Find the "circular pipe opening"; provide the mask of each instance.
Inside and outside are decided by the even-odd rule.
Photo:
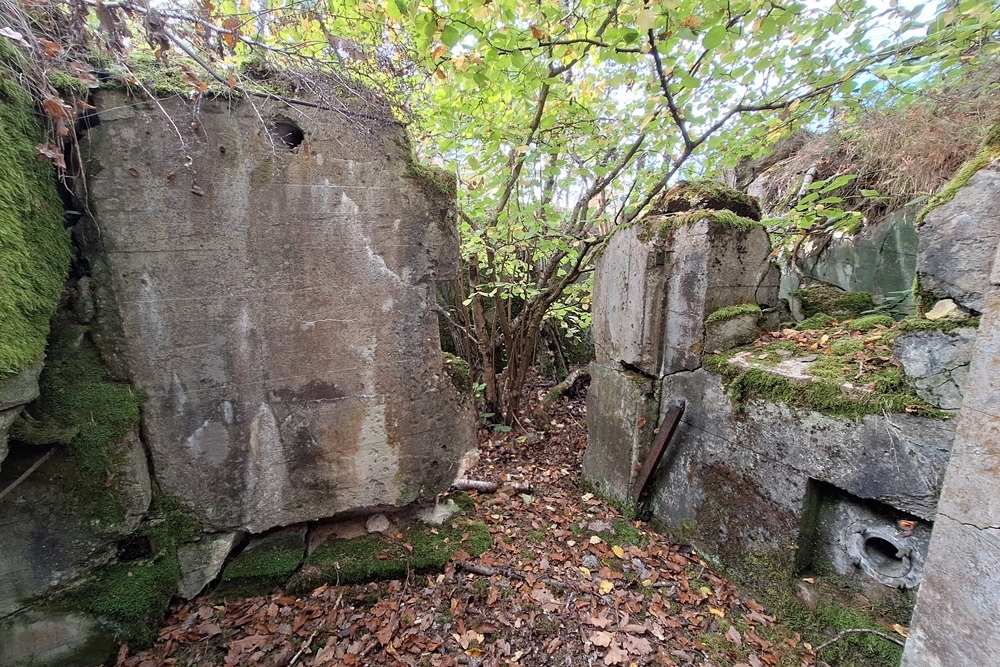
[[[897,547],[887,540],[880,537],[871,536],[864,541],[863,550],[865,557],[873,569],[883,576],[896,578],[905,576],[911,569],[910,559],[899,555]]]
[[[304,140],[304,132],[298,125],[286,119],[280,118],[273,120],[268,128],[272,139],[276,143],[280,143],[290,150],[292,150],[301,145]]]

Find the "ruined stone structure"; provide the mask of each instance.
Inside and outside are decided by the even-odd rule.
[[[595,343],[598,351],[588,403],[589,444],[584,460],[585,477],[608,494],[625,499],[669,405],[683,400],[686,407],[680,424],[653,479],[645,503],[655,518],[690,535],[700,544],[733,565],[758,552],[796,560],[792,567],[805,568],[824,565],[869,587],[912,588],[918,583],[954,432],[954,422],[900,413],[868,415],[856,420],[792,408],[780,402],[753,400],[745,405],[734,405],[719,375],[702,367],[702,356],[752,341],[758,326],[777,326],[778,286],[768,258],[771,249],[762,227],[724,225],[708,219],[661,236],[630,230],[619,233],[601,259],[595,277]],[[936,342],[927,332],[904,333],[913,366],[923,368],[929,402],[952,410],[959,401],[974,329],[960,329]],[[900,537],[899,520],[914,521],[914,528]],[[752,365],[746,354],[733,360]],[[794,382],[810,382],[807,372]]]
[[[960,307],[983,314],[957,423],[957,433],[940,500],[925,571],[903,660],[903,667],[943,667],[1000,664],[1000,633],[996,633],[995,622],[1000,612],[1000,376],[1000,168],[997,162],[977,172],[952,200],[931,211],[920,230],[920,281],[938,296],[952,298]]]
[[[84,143],[89,213],[73,229],[78,250],[67,310],[60,315],[53,372],[86,357],[87,383],[80,396],[121,396],[111,413],[123,412],[122,425],[97,419],[96,426],[36,424],[46,404],[28,405],[24,423],[14,429],[0,488],[25,471],[43,450],[24,443],[65,443],[0,505],[0,525],[4,526],[0,570],[0,666],[17,666],[34,659],[97,663],[114,644],[104,620],[129,614],[114,607],[124,596],[193,597],[218,575],[231,551],[280,526],[289,551],[303,556],[311,522],[336,516],[369,514],[432,498],[454,481],[461,457],[476,444],[471,400],[456,389],[443,364],[435,305],[435,282],[458,276],[458,243],[451,178],[415,164],[404,129],[394,122],[272,102],[172,98],[151,102],[108,89],[97,94],[99,124]],[[80,494],[81,458],[98,436],[114,440],[98,461],[96,493],[109,511],[95,519],[99,505]],[[34,375],[16,396],[0,394],[0,416],[34,398]],[[157,522],[171,516],[162,535],[143,519],[154,495],[161,498]],[[130,590],[86,582],[105,573],[116,585],[148,567]],[[74,383],[74,370],[52,382]],[[66,590],[85,591],[82,596],[59,596]]]

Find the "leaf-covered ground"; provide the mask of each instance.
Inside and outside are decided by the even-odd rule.
[[[583,397],[561,400],[553,410],[547,434],[499,433],[485,428],[481,432],[481,459],[469,478],[532,483],[532,493],[519,493],[508,487],[493,494],[470,494],[476,503],[472,518],[485,522],[493,537],[493,547],[475,560],[460,552],[441,574],[354,586],[325,585],[300,598],[277,589],[265,596],[223,602],[210,595],[173,607],[152,648],[131,654],[123,647],[117,664],[122,667],[237,665],[292,666],[386,665],[390,666],[521,665],[699,665],[721,667],[823,665],[797,634],[782,631],[768,612],[717,573],[688,546],[678,545],[639,522],[630,521],[581,485],[580,459],[586,443],[586,417]],[[524,412],[531,415],[533,399]]]

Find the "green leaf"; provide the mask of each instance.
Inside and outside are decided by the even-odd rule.
[[[719,46],[724,40],[726,36],[726,29],[725,25],[716,25],[709,30],[705,35],[702,42],[703,47],[710,50]]]

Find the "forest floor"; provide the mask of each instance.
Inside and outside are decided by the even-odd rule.
[[[507,434],[486,427],[480,428],[480,460],[468,478],[532,484],[531,493],[519,493],[509,486],[491,494],[469,493],[475,505],[468,518],[485,523],[492,536],[492,547],[476,559],[460,551],[440,574],[412,575],[407,579],[346,586],[325,585],[301,597],[277,589],[264,596],[223,602],[209,595],[173,606],[152,647],[132,654],[123,646],[118,667],[257,665],[268,667],[382,665],[422,667],[576,665],[645,665],[737,667],[824,665],[799,635],[783,628],[768,611],[719,574],[689,546],[677,544],[642,522],[632,521],[583,486],[579,464],[586,444],[586,407],[582,396],[557,402],[544,435],[532,437],[517,429]],[[548,382],[533,379],[525,414],[530,414]]]

